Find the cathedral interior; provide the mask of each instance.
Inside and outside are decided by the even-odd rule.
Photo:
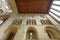
[[[0,0],[0,40],[60,40],[60,1],[58,0]]]

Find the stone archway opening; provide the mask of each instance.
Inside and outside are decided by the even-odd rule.
[[[7,35],[6,40],[13,40],[15,36],[18,29],[17,27],[9,27],[7,31]]]
[[[58,30],[52,27],[46,27],[46,31],[50,39],[59,39],[60,38],[60,34],[59,34]]]
[[[31,27],[32,28],[28,28],[26,35],[26,40],[38,40],[37,30],[35,28]]]

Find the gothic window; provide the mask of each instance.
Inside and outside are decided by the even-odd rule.
[[[31,24],[31,20],[27,20],[26,24],[29,25]]]
[[[40,20],[43,25],[46,25],[47,24],[46,20]]]
[[[36,25],[36,21],[34,20],[32,20],[32,24],[35,25]]]
[[[47,23],[53,25],[51,21],[49,20],[47,20]]]
[[[40,20],[43,25],[52,25],[52,23],[48,20]]]
[[[19,20],[19,24],[21,25],[22,24],[22,20]]]
[[[21,25],[22,21],[23,20],[14,20],[12,24],[13,25]]]
[[[36,25],[36,21],[34,20],[27,20],[26,24],[29,25]]]
[[[53,24],[49,21],[51,20],[45,20],[45,24],[51,25]]]
[[[14,20],[12,24],[16,24],[16,20]]]
[[[44,21],[42,20],[40,20],[43,25],[44,23]]]

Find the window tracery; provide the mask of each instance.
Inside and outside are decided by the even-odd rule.
[[[26,24],[29,25],[36,25],[36,21],[34,20],[27,20]]]
[[[40,22],[44,25],[52,25],[52,23],[48,20],[40,20]]]
[[[14,20],[12,24],[13,25],[21,25],[22,21],[23,20]]]

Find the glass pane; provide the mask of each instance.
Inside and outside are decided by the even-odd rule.
[[[56,9],[60,11],[60,7],[58,6],[53,5],[50,7]]]
[[[49,14],[53,16],[53,17],[59,21],[60,21],[60,18],[59,18],[52,13],[50,11]]]
[[[60,16],[60,13],[52,9],[49,10],[54,13],[59,16]]]
[[[3,22],[3,20],[0,20],[0,24],[4,23]]]
[[[53,4],[57,4],[60,5],[60,1],[53,1]]]

